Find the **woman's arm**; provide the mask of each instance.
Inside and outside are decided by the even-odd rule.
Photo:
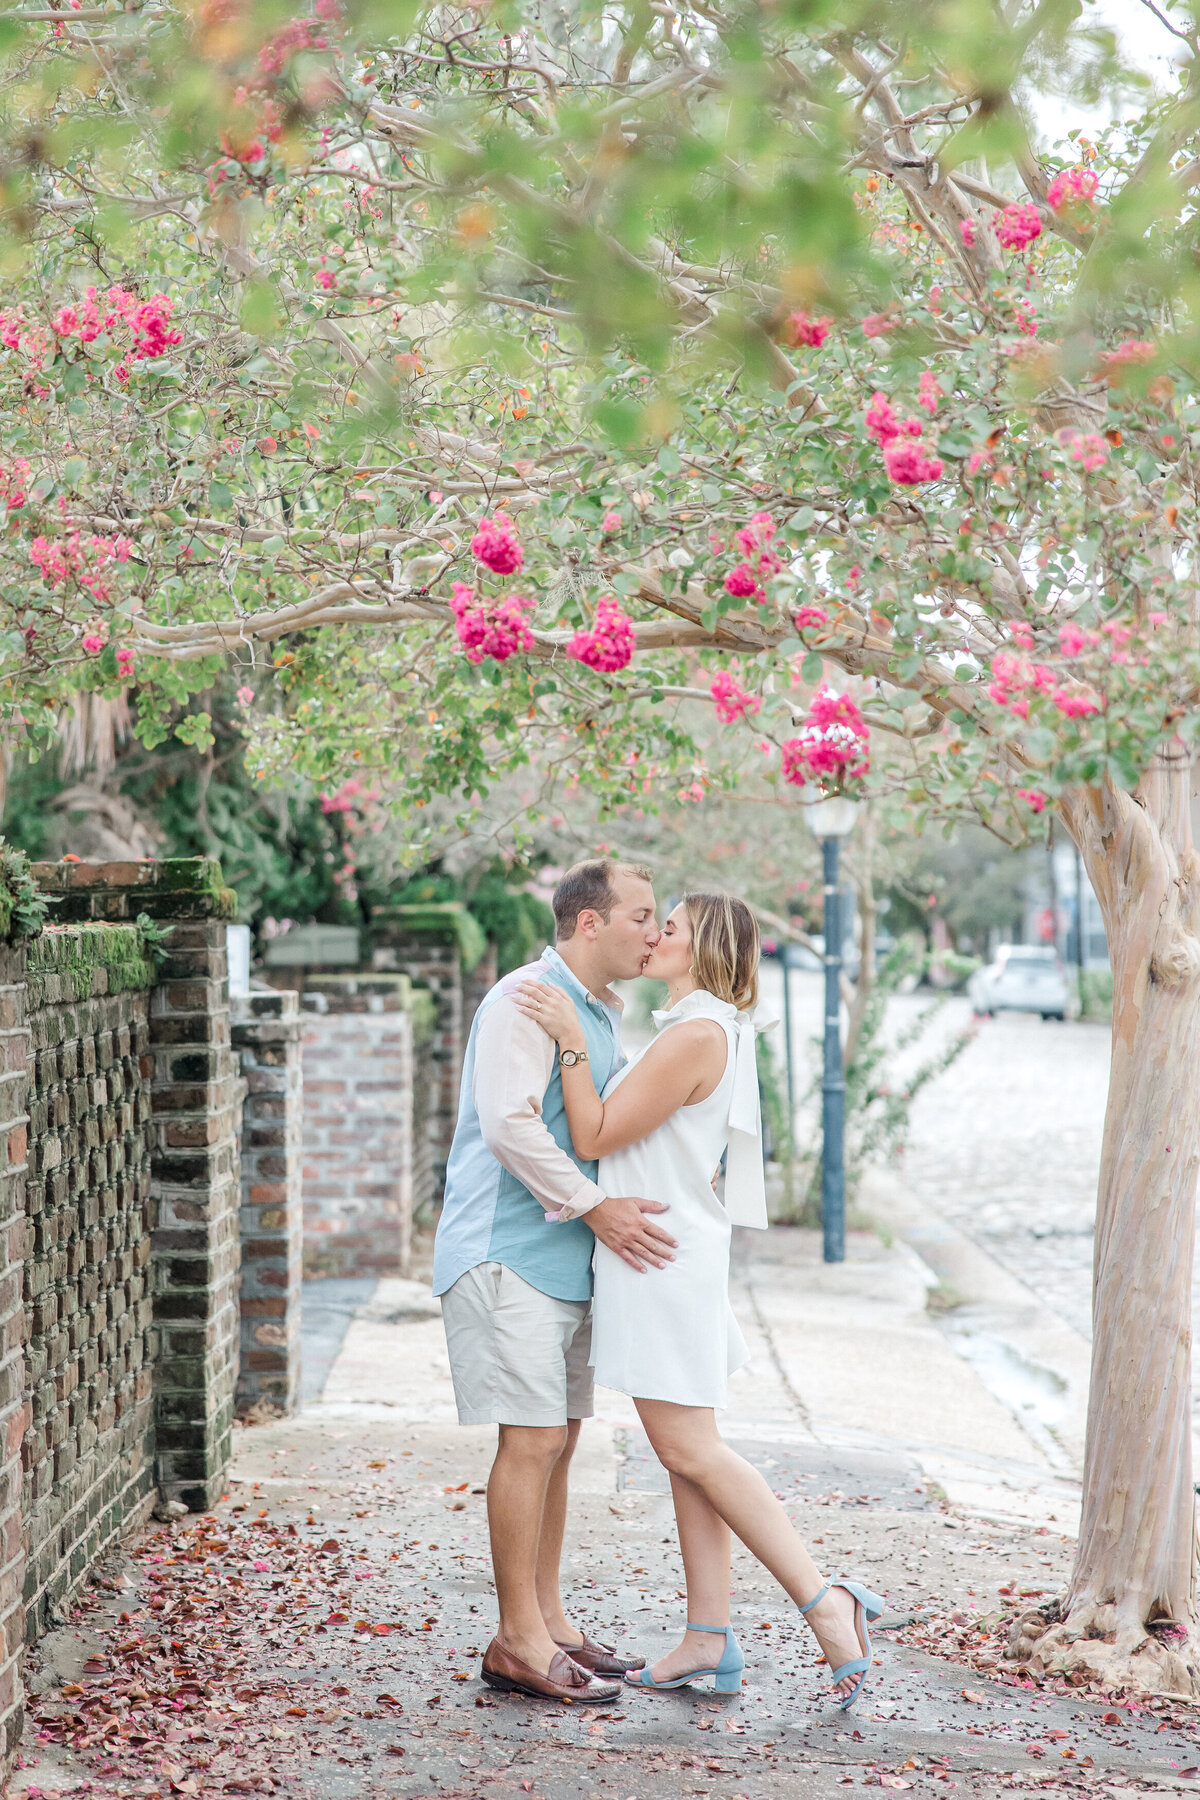
[[[712,1019],[677,1024],[660,1036],[605,1102],[599,1098],[588,1062],[560,1068],[565,1107],[575,1149],[582,1158],[592,1159],[622,1148],[649,1135],[684,1104],[710,1096],[723,1075],[728,1046],[723,1028]],[[559,1043],[559,1051],[584,1051],[587,1043],[572,1002],[561,990],[536,983],[526,983],[512,995],[514,1002]]]

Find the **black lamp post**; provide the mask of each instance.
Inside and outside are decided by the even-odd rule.
[[[842,949],[844,932],[839,875],[841,841],[853,830],[858,803],[842,796],[812,799],[807,808],[808,823],[822,846],[823,870],[825,995],[824,1026],[824,1059],[822,1085],[822,1127],[823,1137],[821,1193],[824,1262],[833,1263],[845,1260],[845,1179],[844,1156],[845,1089],[840,1025]]]

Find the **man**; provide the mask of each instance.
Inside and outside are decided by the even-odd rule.
[[[595,1183],[596,1166],[575,1156],[565,1115],[556,1044],[507,997],[515,986],[531,976],[567,990],[575,1003],[586,1041],[589,1067],[598,1092],[620,1064],[620,1006],[610,982],[637,977],[659,936],[651,878],[642,868],[596,860],[569,869],[555,889],[556,947],[494,986],[479,1007],[465,1054],[460,1102],[434,1256],[434,1290],[441,1298],[460,1423],[497,1423],[500,1435],[488,1487],[488,1518],[500,1624],[482,1662],[485,1682],[508,1691],[597,1703],[617,1698],[625,1670],[640,1666],[589,1640],[566,1620],[558,1584],[570,1463],[582,1419],[593,1413],[590,1356],[591,1247],[596,1237],[639,1270],[664,1267],[675,1241],[646,1215],[667,1209],[645,1198],[605,1197]]]

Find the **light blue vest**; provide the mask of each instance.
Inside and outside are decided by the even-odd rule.
[[[556,951],[548,949],[540,962],[507,977],[485,997],[473,1023],[464,1060],[458,1119],[447,1166],[446,1190],[434,1251],[434,1293],[443,1294],[463,1274],[480,1263],[495,1261],[513,1270],[535,1288],[559,1300],[585,1301],[591,1297],[593,1233],[582,1219],[561,1223],[547,1221],[542,1202],[494,1157],[482,1139],[473,1098],[476,1038],[480,1021],[488,1009],[521,978],[534,978],[563,989],[572,997],[585,1037],[591,1074],[601,1092],[618,1061],[618,1013],[586,993]],[[597,1163],[580,1159],[571,1144],[557,1060],[542,1100],[542,1120],[553,1139],[588,1179],[595,1179]]]

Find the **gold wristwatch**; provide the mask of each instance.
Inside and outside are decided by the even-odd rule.
[[[569,1049],[560,1052],[560,1065],[564,1067],[573,1067],[580,1063],[588,1060],[587,1050],[578,1051]]]

